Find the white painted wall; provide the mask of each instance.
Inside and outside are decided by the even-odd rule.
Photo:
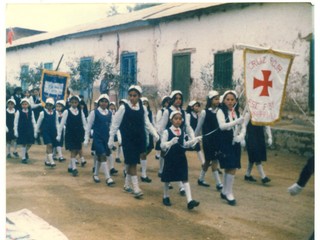
[[[200,100],[204,100],[206,93],[211,89],[204,89],[200,78],[201,70],[205,65],[213,63],[213,56],[215,52],[233,49],[234,55],[233,63],[234,69],[233,79],[242,81],[243,65],[242,50],[235,47],[237,43],[242,43],[293,52],[298,54],[294,61],[289,79],[288,92],[290,96],[295,97],[306,107],[308,96],[309,62],[309,42],[303,38],[314,31],[313,26],[313,7],[306,3],[268,3],[245,8],[207,15],[203,15],[200,19],[196,18],[164,23],[157,26],[120,32],[120,51],[137,52],[137,66],[138,70],[137,77],[138,81],[144,85],[156,85],[161,95],[167,93],[171,86],[172,54],[183,49],[193,49],[191,56],[191,75],[194,81],[191,87],[191,98],[202,96]],[[12,83],[16,83],[15,78],[19,76],[21,64],[29,64],[31,68],[36,62],[53,62],[54,69],[63,53],[64,58],[59,70],[64,71],[68,70],[66,63],[80,57],[91,56],[97,59],[105,57],[108,49],[116,53],[116,33],[106,35],[81,38],[55,42],[51,45],[47,44],[8,53],[6,59],[6,80]],[[211,68],[211,74],[213,74],[213,68]]]

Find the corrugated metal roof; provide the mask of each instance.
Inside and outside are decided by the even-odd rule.
[[[125,14],[121,14],[110,17],[105,18],[91,23],[79,25],[61,30],[58,31],[35,35],[35,36],[23,38],[13,41],[12,45],[7,44],[7,49],[14,47],[43,42],[52,41],[59,39],[61,39],[87,33],[87,35],[95,34],[105,32],[109,29],[109,31],[115,31],[119,30],[124,29],[122,26],[128,25],[126,28],[131,28],[135,26],[143,26],[148,25],[148,20],[152,20],[159,19],[184,13],[197,10],[217,6],[225,3],[165,3],[167,4],[156,5],[156,6]]]

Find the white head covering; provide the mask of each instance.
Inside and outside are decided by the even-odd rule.
[[[196,103],[200,104],[200,103],[194,100],[193,100],[189,102],[188,106],[193,107]]]
[[[59,100],[55,103],[58,104],[60,104],[64,106],[66,105],[65,101],[63,100]]]
[[[129,93],[131,90],[135,90],[139,92],[141,94],[142,94],[142,90],[140,86],[136,85],[131,85],[128,90]]]
[[[179,111],[175,111],[171,112],[171,113],[169,117],[170,121],[174,116],[174,115],[179,114],[182,116],[182,113]]]
[[[48,103],[54,105],[54,99],[52,98],[47,98],[46,101],[46,105]]]
[[[109,102],[110,102],[108,94],[101,94],[98,99],[98,103],[101,99],[107,99],[108,101]]]
[[[112,101],[111,101],[109,105],[113,105],[116,106],[116,103]]]
[[[145,102],[149,102],[148,99],[149,98],[143,97],[140,98],[142,102],[147,101]]]
[[[94,103],[98,104],[98,100],[97,98],[94,102]]]
[[[170,98],[170,97],[166,95],[162,97],[161,102],[163,102],[166,98]]]
[[[226,90],[223,95],[222,98],[222,102],[223,100],[228,93],[231,93],[235,95],[236,99],[238,99],[238,93],[237,95],[236,91],[232,90]]]
[[[15,103],[13,104],[16,105],[16,101],[13,99],[8,99],[7,101],[7,105],[9,102]]]
[[[171,100],[176,94],[180,94],[182,97],[182,92],[179,90],[175,90],[171,92],[170,96]]]
[[[212,91],[209,91],[208,96],[209,99],[211,99],[219,95],[219,92],[214,90],[210,90]]]
[[[74,98],[78,99],[79,103],[81,101],[80,97],[77,95],[73,95],[71,96],[70,96],[68,100],[70,101],[73,97]]]
[[[27,102],[30,106],[30,102],[28,98],[23,98],[22,100],[21,98],[20,104],[22,104],[23,102]]]

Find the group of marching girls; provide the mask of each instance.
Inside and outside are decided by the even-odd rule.
[[[227,90],[222,96],[215,90],[208,91],[205,108],[200,112],[200,102],[194,100],[189,102],[187,110],[183,110],[183,95],[181,91],[177,90],[172,91],[170,95],[162,98],[161,109],[157,112],[154,125],[153,118],[148,99],[142,96],[142,88],[137,85],[131,85],[128,90],[128,98],[120,101],[118,111],[115,103],[110,101],[108,94],[103,94],[94,102],[95,106],[87,118],[80,106],[80,98],[75,95],[70,96],[67,104],[62,100],[56,102],[51,98],[47,98],[44,109],[40,113],[36,122],[28,98],[21,99],[21,108],[15,110],[15,100],[10,98],[7,102],[7,144],[11,144],[16,138],[16,143],[21,145],[21,153],[22,163],[28,163],[28,151],[40,132],[46,147],[45,165],[52,168],[56,166],[54,159],[61,161],[65,160],[62,154],[62,147],[65,143],[65,149],[70,151],[70,159],[67,171],[73,176],[79,175],[77,168],[78,161],[77,156],[81,158],[81,166],[85,166],[86,162],[82,155],[82,144],[86,147],[92,138],[91,150],[94,160],[93,174],[92,178],[95,183],[101,182],[99,172],[103,172],[105,183],[109,186],[116,184],[111,176],[118,171],[114,169],[114,160],[112,152],[117,149],[116,161],[120,163],[120,154],[124,157],[124,171],[125,182],[123,188],[125,192],[132,193],[135,198],[141,198],[144,194],[139,185],[137,165],[141,164],[141,172],[140,181],[148,183],[152,182],[147,173],[147,156],[154,147],[156,151],[155,157],[159,162],[158,175],[163,183],[163,192],[162,201],[165,206],[171,206],[169,189],[173,188],[171,182],[178,182],[180,195],[187,197],[187,208],[192,209],[199,206],[200,202],[193,199],[188,178],[188,162],[185,151],[196,151],[201,167],[197,185],[207,187],[211,185],[204,180],[207,171],[211,166],[212,174],[216,188],[220,193],[220,197],[230,205],[236,205],[236,200],[233,193],[233,188],[236,170],[241,168],[241,146],[247,146],[249,162],[244,181],[258,181],[250,174],[255,163],[264,185],[271,181],[264,173],[261,161],[266,161],[266,144],[264,138],[264,129],[268,136],[267,144],[272,145],[272,135],[269,127],[255,126],[250,122],[250,114],[246,111],[242,117],[239,112],[238,95],[234,90]],[[219,167],[225,170],[221,180],[220,176]]]

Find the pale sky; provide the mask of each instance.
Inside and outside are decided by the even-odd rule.
[[[11,27],[19,27],[38,30],[49,31],[54,31],[73,26],[98,20],[107,17],[107,13],[111,6],[115,4],[118,8],[118,12],[121,13],[127,12],[126,6],[133,6],[135,3],[120,3],[114,4],[110,2],[100,3],[59,3],[49,2],[43,3],[43,0],[42,3],[26,3],[28,4],[20,3],[6,3],[5,8],[5,24],[6,28]]]

